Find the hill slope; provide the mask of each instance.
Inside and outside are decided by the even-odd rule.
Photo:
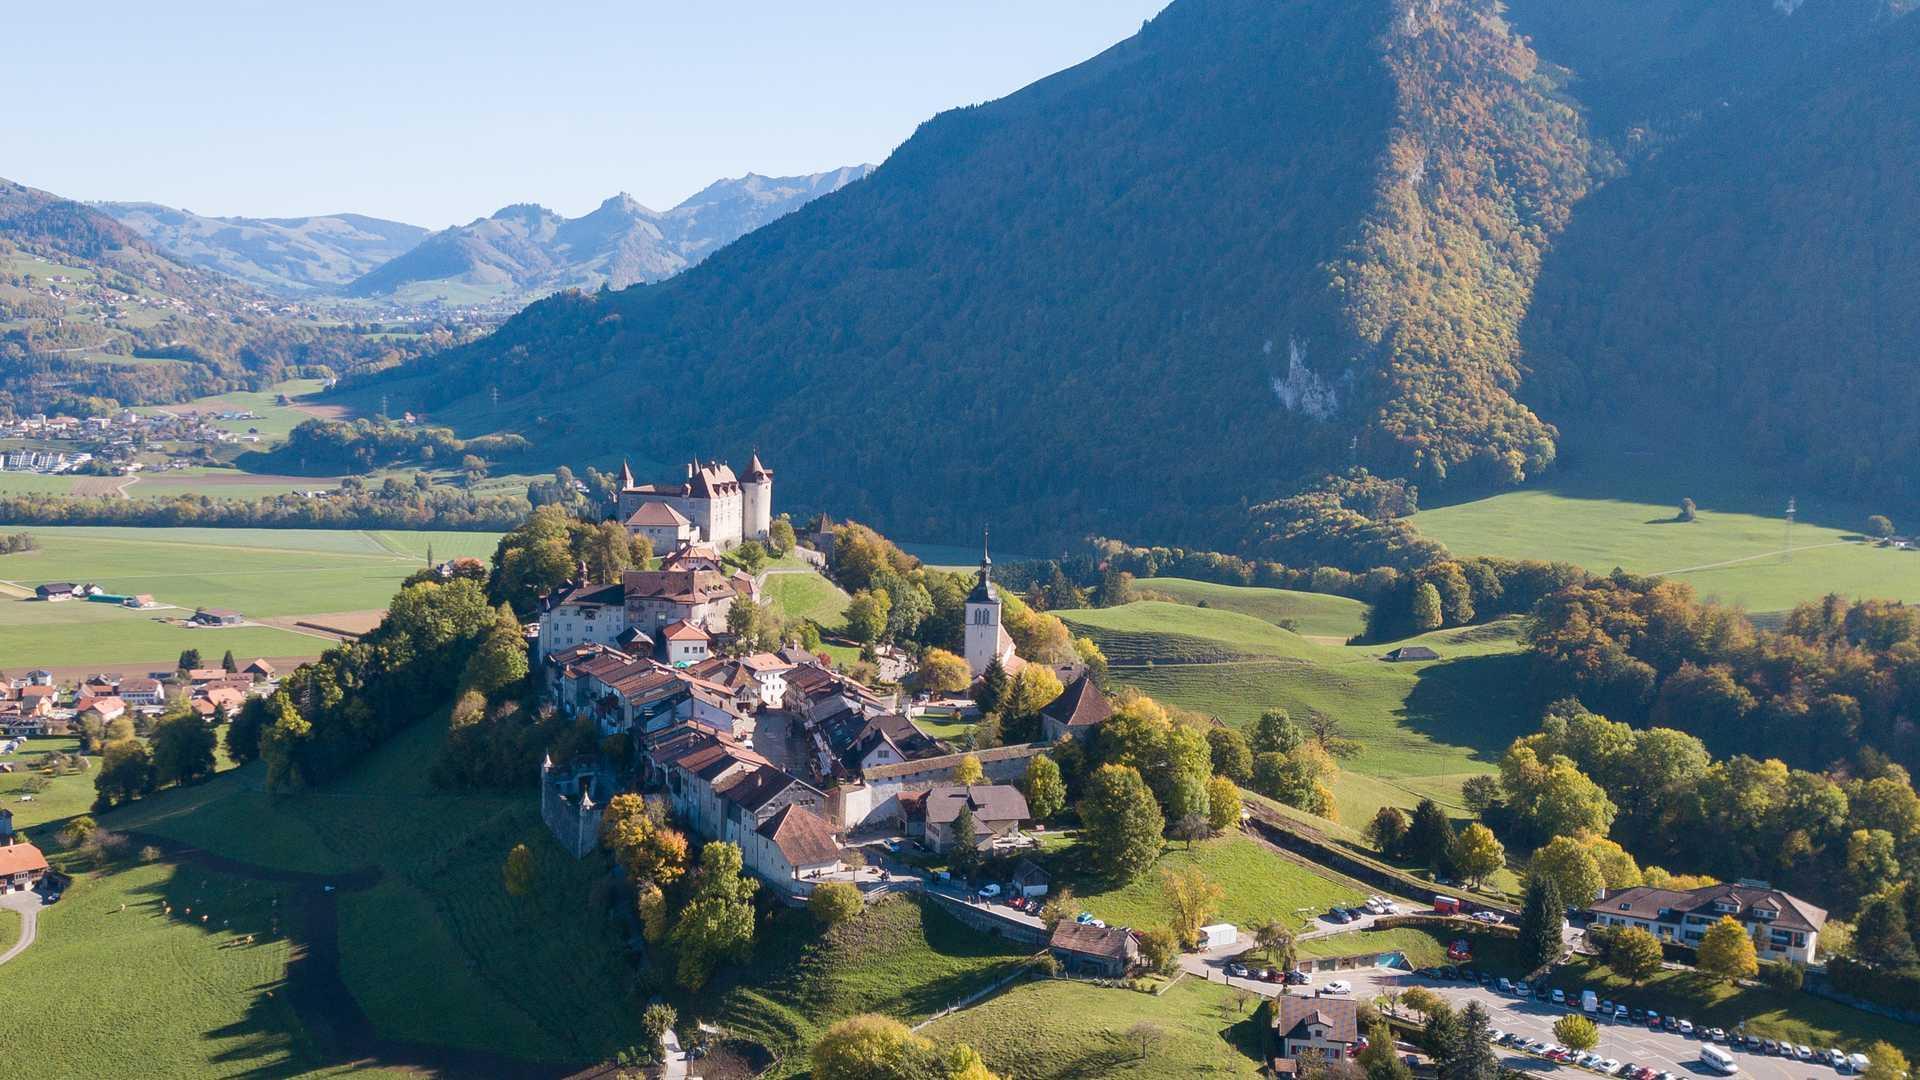
[[[665,213],[653,211],[622,193],[581,218],[568,219],[533,203],[509,206],[484,219],[438,232],[392,261],[372,269],[349,284],[352,296],[398,296],[414,299],[519,299],[567,288],[623,288],[638,282],[658,281],[700,261],[720,247],[816,198],[865,176],[870,166],[855,166],[807,176],[772,178],[755,175],[717,182]]]
[[[135,231],[178,261],[222,272],[258,288],[289,294],[336,289],[416,246],[430,231],[420,227],[351,213],[291,218],[208,217],[152,203],[104,202],[93,206]]]
[[[480,424],[513,415],[556,461],[761,451],[780,469],[792,507],[834,507],[910,536],[964,535],[986,516],[1009,541],[1074,536],[1100,526],[1159,536],[1239,529],[1241,500],[1270,495],[1300,470],[1360,457],[1426,477],[1511,482],[1551,460],[1554,433],[1513,399],[1518,326],[1541,250],[1586,182],[1580,124],[1486,1],[1178,0],[1131,40],[1007,98],[931,119],[868,180],[756,232],[673,280],[605,297],[560,296],[533,307],[481,344],[422,371],[398,372],[379,389],[441,418]],[[514,401],[496,413],[463,396],[496,385]]]
[[[1729,472],[1745,467],[1777,473],[1782,497],[1788,481],[1879,500],[1898,518],[1902,500],[1920,492],[1912,464],[1920,444],[1912,416],[1920,397],[1911,362],[1920,352],[1920,309],[1910,285],[1920,274],[1920,191],[1912,182],[1920,163],[1920,19],[1908,18],[1824,62],[1814,63],[1662,152],[1628,178],[1609,184],[1585,203],[1543,273],[1525,335],[1533,373],[1525,397],[1589,445],[1699,454]]]

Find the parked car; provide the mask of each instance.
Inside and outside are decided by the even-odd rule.
[[[1807,1061],[1812,1059],[1812,1052],[1810,1048],[1803,1044],[1796,1044],[1794,1047],[1794,1057],[1798,1060]]]
[[[1646,1017],[1646,1013],[1644,1009],[1637,1007],[1633,1007],[1630,1011],[1631,1021],[1637,1024],[1645,1022]]]
[[[1303,970],[1295,969],[1285,972],[1285,982],[1290,985],[1308,985],[1311,981],[1311,976]]]
[[[1321,989],[1321,993],[1325,994],[1342,995],[1350,993],[1352,989],[1351,984],[1344,980],[1334,980]]]
[[[1844,1072],[1848,1071],[1848,1061],[1846,1055],[1838,1049],[1829,1048],[1819,1053],[1819,1057],[1827,1064],[1839,1071]]]
[[[1551,990],[1550,1000],[1556,1005],[1565,1005],[1567,1000],[1565,991],[1561,988],[1556,987]]]
[[[1076,923],[1083,925],[1091,924],[1094,920],[1094,917],[1091,912],[1083,911],[1076,915]]]
[[[1726,1042],[1726,1034],[1724,1030],[1717,1027],[1707,1029],[1706,1036],[1710,1041],[1717,1042]]]
[[[1002,891],[1001,886],[996,883],[989,883],[980,887],[977,891],[977,895],[984,899],[990,899],[999,897]]]
[[[1476,920],[1489,924],[1499,924],[1503,921],[1503,917],[1498,913],[1487,911],[1478,911],[1473,913],[1471,917]]]
[[[1689,1036],[1693,1035],[1695,1031],[1695,1027],[1690,1020],[1682,1019],[1678,1022],[1678,1029],[1681,1034]]]
[[[1499,991],[1503,993],[1512,993],[1514,989],[1513,983],[1507,977],[1500,977],[1497,981],[1496,986]]]
[[[1654,1010],[1648,1010],[1646,1014],[1646,1021],[1650,1028],[1658,1029],[1661,1025],[1662,1019],[1660,1014]]]
[[[1779,1046],[1775,1041],[1769,1038],[1764,1038],[1760,1040],[1760,1052],[1769,1055],[1776,1055],[1779,1051]]]
[[[1495,1043],[1499,1043],[1504,1040],[1506,1033],[1499,1029],[1491,1029],[1488,1034],[1489,1041]]]
[[[1620,1068],[1621,1062],[1615,1059],[1608,1058],[1601,1061],[1597,1067],[1602,1073],[1613,1074]]]
[[[1249,969],[1243,964],[1237,962],[1233,962],[1226,965],[1225,971],[1227,976],[1238,978],[1245,978],[1249,976]]]
[[[1254,973],[1254,977],[1266,982],[1272,982],[1276,980],[1277,972],[1273,969],[1264,967],[1259,969]]]
[[[1624,1004],[1616,1004],[1614,1010],[1613,1016],[1616,1021],[1626,1021],[1629,1017],[1629,1008]]]
[[[1872,1063],[1867,1055],[1855,1052],[1848,1057],[1849,1064],[1855,1073],[1865,1074]]]
[[[1534,993],[1537,999],[1542,1001],[1546,1001],[1550,999],[1550,988],[1543,984],[1537,984],[1534,988]]]
[[[1663,1018],[1663,1028],[1669,1032],[1678,1032],[1680,1029],[1680,1020],[1675,1015],[1669,1014]]]

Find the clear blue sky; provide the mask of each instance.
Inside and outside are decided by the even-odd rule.
[[[708,3],[600,0],[538,4],[497,0],[352,0],[323,4],[228,0],[40,2],[6,4],[7,59],[0,67],[0,175],[76,199],[153,200],[206,214],[275,216],[352,210],[437,227],[470,220],[511,202],[535,201],[572,216],[620,190],[663,209],[715,179],[752,171],[780,176],[881,159],[937,110],[997,98],[1129,36],[1167,0],[854,0]]]

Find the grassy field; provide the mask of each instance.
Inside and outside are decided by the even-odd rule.
[[[31,989],[36,1000],[59,1003],[58,1008],[0,1010],[0,1043],[15,1060],[32,1060],[34,1075],[46,1077],[151,1076],[288,1077],[344,1075],[351,1070],[320,1069],[320,1058],[279,990],[294,943],[274,929],[285,895],[280,886],[241,880],[190,867],[133,863],[108,874],[80,876],[58,904],[40,914],[36,943],[5,967],[7,985]],[[210,916],[206,925],[184,912],[188,906]],[[400,1074],[353,1071],[356,1076]]]
[[[237,391],[195,399],[178,405],[160,406],[135,410],[144,413],[163,411],[175,413],[200,412],[252,411],[261,418],[253,420],[210,420],[213,425],[239,434],[254,431],[261,435],[265,444],[285,439],[295,425],[315,417],[297,407],[303,399],[318,392],[323,384],[319,379],[297,379],[287,381],[263,391]],[[284,393],[293,404],[277,405],[277,398]]]
[[[1785,554],[1784,494],[1777,508],[1712,509],[1701,494],[1702,507],[1693,523],[1677,522],[1674,503],[1598,497],[1584,487],[1565,490],[1527,490],[1420,512],[1413,520],[1420,532],[1442,542],[1457,554],[1487,554],[1571,562],[1603,574],[1618,566],[1636,573],[1664,574],[1690,583],[1699,594],[1759,612],[1779,611],[1826,594],[1920,601],[1920,552],[1880,548],[1859,542],[1860,522],[1852,525],[1809,511],[1794,528],[1791,558]]]
[[[804,1054],[816,1037],[837,1020],[860,1013],[879,1012],[912,1024],[1012,972],[1031,950],[963,926],[931,901],[897,897],[880,903],[823,938],[804,912],[785,913],[761,940],[752,963],[736,973],[737,984],[720,989],[716,1019],[724,1026],[773,1050],[782,1059],[772,1075],[788,1075],[805,1068]]]
[[[980,1051],[990,1069],[1010,1080],[1065,1080],[1088,1077],[1252,1077],[1258,1075],[1262,1040],[1251,1018],[1253,1005],[1228,988],[1188,977],[1159,996],[1076,981],[1052,980],[1022,984],[980,1005],[934,1023],[925,1033],[937,1039],[965,1041]],[[1142,1020],[1158,1025],[1165,1037],[1142,1059],[1125,1033]]]
[[[11,909],[0,909],[0,953],[4,953],[9,948],[18,940],[23,923],[20,913]]]
[[[1865,1052],[1873,1041],[1886,1040],[1898,1046],[1911,1058],[1920,1054],[1920,1029],[1803,993],[1785,993],[1763,986],[1735,987],[1688,970],[1664,970],[1637,989],[1596,961],[1580,960],[1556,969],[1546,982],[1577,995],[1579,988],[1591,987],[1604,997],[1681,1016],[1699,1025],[1718,1026],[1732,1031],[1743,1026],[1748,1033],[1801,1043],[1820,1049],[1837,1046],[1850,1052]]]
[[[1346,762],[1335,790],[1339,819],[1357,827],[1384,804],[1411,806],[1426,796],[1459,810],[1460,785],[1470,776],[1488,772],[1511,739],[1536,728],[1517,639],[1518,619],[1437,632],[1394,644],[1427,643],[1441,655],[1438,661],[1395,664],[1378,659],[1388,646],[1335,645],[1309,639],[1244,612],[1147,601],[1115,608],[1058,613],[1078,631],[1091,634],[1110,658],[1112,678],[1170,704],[1205,713],[1245,729],[1269,708],[1283,707],[1299,720],[1317,713],[1334,718],[1342,732],[1364,744],[1359,756]]]
[[[1447,963],[1447,944],[1465,937],[1469,941],[1475,965],[1500,973],[1520,973],[1516,946],[1512,940],[1482,932],[1429,929],[1418,927],[1397,927],[1387,929],[1358,931],[1302,940],[1296,943],[1296,955],[1306,958],[1327,959],[1375,954],[1397,951],[1405,955],[1411,966],[1417,968]]]
[[[1161,872],[1195,865],[1226,891],[1216,918],[1243,926],[1302,913],[1325,911],[1333,904],[1363,899],[1367,891],[1283,857],[1244,835],[1230,835],[1194,844],[1190,852],[1180,843],[1169,844],[1154,867],[1128,885],[1115,887],[1089,874],[1071,843],[1051,850],[1046,860],[1055,884],[1072,887],[1082,908],[1112,924],[1139,928],[1167,925],[1170,911],[1162,891]]]
[[[1142,591],[1166,594],[1178,602],[1243,613],[1312,638],[1332,638],[1342,642],[1365,631],[1367,604],[1347,597],[1269,588],[1233,586],[1178,578],[1151,578],[1136,583]]]
[[[72,753],[78,749],[78,740],[70,737],[32,737],[18,752],[0,756],[0,761],[15,765],[17,772],[0,775],[0,805],[12,811],[14,826],[36,842],[46,839],[68,818],[86,812],[94,797],[93,782],[98,759],[89,759],[89,769],[49,777],[28,766],[49,752]],[[28,801],[21,798],[36,787]]]
[[[146,593],[183,611],[140,611],[84,602],[50,604],[0,597],[0,668],[37,664],[48,666],[172,661],[182,649],[266,656],[315,656],[331,643],[325,639],[268,627],[186,629],[163,620],[182,617],[198,606],[228,607],[254,618],[383,609],[404,578],[424,565],[429,547],[437,560],[460,555],[489,556],[498,536],[471,532],[90,527],[35,527],[40,549],[0,556],[0,582],[13,582],[29,593],[34,585],[48,581],[94,582],[116,594]]]
[[[768,597],[790,619],[810,619],[822,627],[835,628],[841,625],[849,600],[847,593],[818,573],[776,573],[767,575],[765,588]]]

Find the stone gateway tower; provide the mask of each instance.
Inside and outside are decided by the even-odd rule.
[[[740,479],[743,501],[742,526],[743,538],[764,541],[770,536],[773,472],[765,467],[755,451],[744,475]]]

